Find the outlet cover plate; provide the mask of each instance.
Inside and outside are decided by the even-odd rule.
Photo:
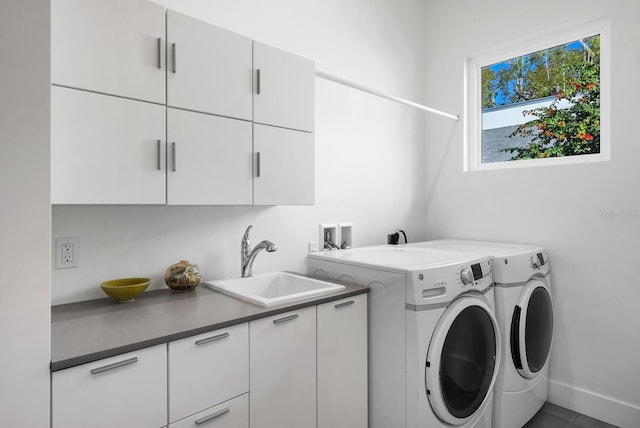
[[[55,239],[55,268],[58,269],[73,268],[78,267],[79,247],[79,237],[60,237]]]

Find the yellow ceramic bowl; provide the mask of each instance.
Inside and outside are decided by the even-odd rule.
[[[151,281],[149,278],[124,278],[120,279],[116,279],[104,282],[101,285],[102,290],[111,297],[121,302],[129,302],[134,301],[136,296],[141,293],[147,288]]]

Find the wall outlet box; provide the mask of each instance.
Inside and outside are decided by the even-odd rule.
[[[55,269],[73,268],[78,267],[79,245],[79,237],[61,237],[55,239]]]
[[[352,238],[352,234],[353,224],[351,223],[339,223],[338,228],[340,240],[340,245],[339,243],[341,249],[348,249],[352,248],[353,242]]]
[[[338,229],[337,224],[319,224],[319,241],[321,250],[326,250],[339,249],[339,242]]]

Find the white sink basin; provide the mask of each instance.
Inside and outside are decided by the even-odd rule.
[[[220,292],[263,307],[268,307],[319,296],[338,291],[344,290],[345,286],[283,272],[271,272],[273,273],[260,274],[245,278],[237,278],[204,282],[206,286]]]

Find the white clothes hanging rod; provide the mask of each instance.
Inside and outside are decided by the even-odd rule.
[[[368,87],[332,75],[318,70],[316,70],[315,73],[317,77],[327,80],[349,87],[386,99],[403,104],[429,112],[455,120],[459,120],[459,116],[440,111],[402,98],[383,93]]]

